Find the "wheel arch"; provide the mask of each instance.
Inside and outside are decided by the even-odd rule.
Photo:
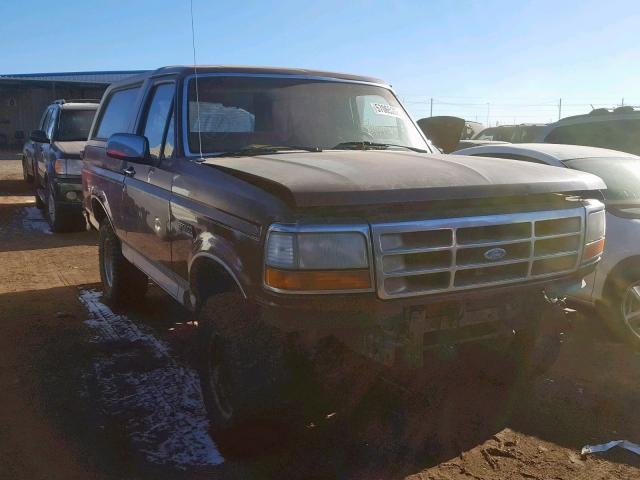
[[[618,262],[611,270],[608,274],[603,289],[603,298],[610,298],[615,293],[617,288],[620,287],[620,279],[629,280],[635,278],[630,275],[630,271],[636,272],[634,277],[640,280],[640,255],[634,255],[626,258]]]
[[[89,204],[90,206],[90,217],[94,218],[97,224],[97,228],[105,218],[108,220],[115,232],[115,227],[111,218],[110,209],[107,202],[96,195],[91,195]]]
[[[234,272],[222,259],[208,252],[200,252],[193,257],[189,267],[189,284],[191,293],[196,295],[196,300],[199,304],[210,295],[237,290],[246,300],[247,296],[243,286]]]

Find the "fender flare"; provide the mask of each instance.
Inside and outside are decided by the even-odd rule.
[[[116,231],[111,218],[111,211],[109,207],[108,202],[105,197],[104,200],[94,193],[91,193],[90,198],[90,208],[91,206],[90,214],[90,218],[96,218],[93,210],[93,203],[94,201],[98,203],[105,213],[105,216],[108,220],[114,232]],[[97,218],[95,223],[99,223],[97,220]]]
[[[244,299],[248,298],[245,290],[235,273],[221,258],[213,254],[208,252],[203,251],[199,252],[193,256],[189,263],[188,270],[188,274],[189,280],[191,283],[192,272],[192,268],[196,261],[200,258],[206,258],[215,263],[224,269],[234,282],[240,291]]]

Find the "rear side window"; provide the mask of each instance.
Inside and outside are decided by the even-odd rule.
[[[107,139],[114,133],[127,133],[140,87],[136,87],[127,89],[116,91],[109,98],[99,121],[94,138]]]

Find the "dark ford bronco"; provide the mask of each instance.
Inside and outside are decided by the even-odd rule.
[[[86,226],[82,216],[81,171],[80,154],[84,147],[98,104],[96,100],[56,100],[44,112],[37,130],[33,131],[23,149],[23,171],[25,180],[34,182],[37,208],[46,208],[45,216],[54,232],[58,232]]]
[[[385,370],[418,371],[427,350],[470,342],[505,343],[507,351],[531,352],[540,319],[552,317],[554,303],[579,284],[601,257],[604,240],[603,205],[599,200],[602,180],[585,173],[535,164],[437,154],[387,85],[374,78],[302,70],[224,67],[172,67],[112,85],[104,95],[85,149],[83,172],[84,205],[89,221],[100,233],[100,270],[107,301],[141,301],[150,279],[197,315],[203,392],[215,427],[225,427],[273,400],[286,370],[285,353],[291,339],[308,346],[330,337],[372,359]]]

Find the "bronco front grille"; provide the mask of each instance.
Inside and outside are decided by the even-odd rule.
[[[583,207],[563,210],[442,219],[413,222],[378,224],[372,225],[376,265],[377,290],[380,298],[388,299],[514,283],[572,272],[578,268],[582,252],[585,219]]]

